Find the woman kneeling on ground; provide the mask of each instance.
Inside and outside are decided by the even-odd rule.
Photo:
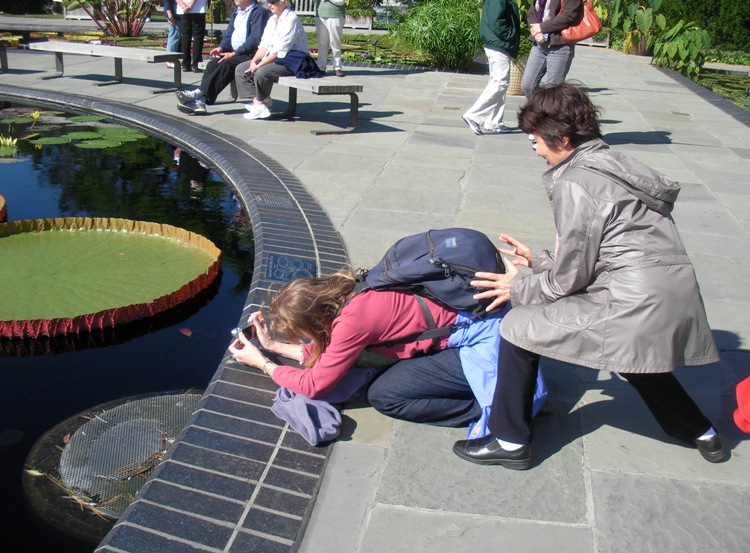
[[[261,370],[270,376],[279,386],[312,399],[325,399],[354,365],[369,366],[360,356],[365,352],[389,358],[391,366],[377,376],[367,389],[367,400],[381,413],[403,420],[455,427],[471,425],[478,430],[473,435],[482,435],[494,388],[489,391],[483,408],[477,400],[462,366],[461,347],[449,347],[450,337],[395,343],[430,328],[419,302],[423,299],[438,328],[457,322],[458,312],[428,298],[419,298],[409,290],[356,290],[356,273],[348,268],[335,274],[319,278],[303,278],[289,282],[274,297],[266,314],[254,312],[249,319],[254,326],[262,349],[300,363],[303,368],[276,364],[242,335],[228,348],[238,361]],[[480,330],[491,339],[493,361],[473,368],[488,373],[478,380],[494,382],[500,314],[469,325],[475,334]],[[544,401],[540,391],[537,406]]]
[[[533,251],[511,236],[499,235],[510,247],[499,252],[515,257],[506,274],[478,273],[472,285],[491,289],[474,297],[495,299],[489,307],[511,300],[513,308],[501,322],[500,371],[491,410],[488,435],[480,439],[455,442],[454,451],[461,458],[480,464],[497,464],[514,469],[527,469],[531,460],[531,411],[533,387],[540,355],[587,367],[615,372],[633,385],[666,433],[697,449],[706,460],[718,463],[726,458],[725,448],[711,424],[671,372],[677,366],[710,364],[720,359],[707,319],[693,268],[670,213],[680,185],[634,159],[610,149],[602,140],[597,111],[584,91],[567,83],[536,91],[518,114],[519,127],[537,139],[537,152],[551,168],[542,176],[552,207],[558,239],[555,251]],[[532,274],[521,274],[517,265],[532,268]]]

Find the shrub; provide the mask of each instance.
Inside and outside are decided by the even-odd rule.
[[[476,0],[433,0],[428,2],[417,4],[408,11],[403,22],[396,28],[395,33],[398,39],[412,45],[424,53],[435,65],[448,69],[467,69],[482,46],[479,35],[480,5]]]
[[[649,45],[653,47],[653,63],[671,68],[694,80],[698,77],[705,62],[706,53],[710,45],[710,40],[707,32],[693,23],[686,23],[680,20],[674,27],[650,39]]]
[[[91,18],[101,30],[112,36],[137,36],[142,29],[150,12],[156,7],[157,0],[63,0],[63,4],[67,10],[79,8],[83,9]]]

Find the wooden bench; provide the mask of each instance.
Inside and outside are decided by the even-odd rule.
[[[29,43],[26,47],[32,50],[55,52],[57,76],[45,78],[63,77],[64,71],[64,54],[74,54],[114,58],[115,68],[115,80],[103,83],[96,83],[100,86],[119,83],[123,81],[122,59],[149,62],[147,63],[174,62],[174,88],[154,90],[154,93],[173,91],[179,89],[181,85],[181,64],[182,54],[178,52],[167,52],[162,50],[76,43],[50,41]]]
[[[291,119],[295,117],[297,104],[297,90],[309,91],[317,95],[350,95],[350,103],[349,126],[341,130],[329,130],[311,131],[314,135],[327,134],[336,134],[349,133],[355,131],[358,125],[358,113],[359,101],[357,93],[363,91],[363,86],[352,82],[347,79],[345,81],[339,78],[327,77],[304,79],[288,76],[279,78],[278,84],[289,88],[288,110],[282,114],[275,114],[274,118]],[[231,95],[236,102],[238,96],[236,83],[232,80],[231,87]]]

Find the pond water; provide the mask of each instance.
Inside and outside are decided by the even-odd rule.
[[[165,223],[201,234],[214,242],[222,251],[221,274],[216,284],[197,300],[158,319],[112,331],[76,337],[66,340],[30,342],[0,340],[0,488],[5,493],[0,508],[0,533],[3,545],[15,545],[13,551],[54,551],[58,553],[89,551],[93,548],[50,537],[27,510],[22,493],[22,472],[27,454],[40,436],[62,421],[86,409],[121,398],[148,393],[205,388],[215,372],[230,341],[230,331],[239,320],[250,285],[254,250],[251,227],[228,185],[196,159],[155,138],[146,136],[112,147],[80,146],[84,140],[103,140],[92,135],[111,125],[104,122],[70,121],[66,114],[44,114],[36,121],[12,124],[6,121],[28,111],[0,104],[0,137],[19,136],[37,132],[43,139],[71,132],[71,123],[80,138],[59,144],[18,140],[14,158],[0,157],[0,193],[6,200],[8,220],[71,216],[110,217]]]

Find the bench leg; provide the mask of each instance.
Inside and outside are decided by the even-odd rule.
[[[350,97],[350,104],[349,125],[347,128],[339,130],[314,130],[310,132],[315,135],[332,134],[341,134],[354,132],[358,126],[358,106],[359,102],[357,93],[350,92],[352,93],[348,93]]]
[[[237,87],[236,82],[235,80],[232,80],[230,84],[230,92],[234,102],[236,102],[238,98],[238,91]]]
[[[105,86],[115,84],[121,84],[123,80],[122,59],[120,58],[114,58],[115,80],[99,83],[94,83],[98,86]]]
[[[167,92],[174,92],[180,90],[181,86],[181,63],[175,60],[173,69],[174,87],[156,89],[151,91],[152,94],[159,94]]]
[[[293,119],[296,113],[297,101],[297,89],[289,86],[289,93],[287,110],[280,118],[287,119]]]
[[[5,47],[0,47],[0,72],[4,73],[8,71],[8,64],[7,51]]]
[[[55,61],[57,74],[53,76],[42,77],[43,80],[62,77],[64,74],[64,58],[62,52],[55,52]]]

